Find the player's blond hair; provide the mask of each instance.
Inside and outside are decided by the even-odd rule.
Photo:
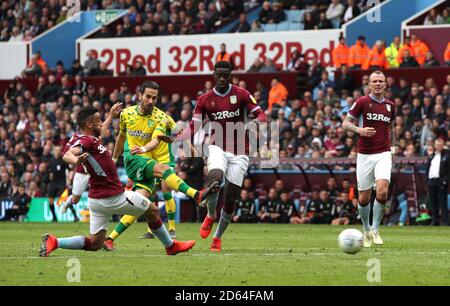
[[[369,76],[369,81],[372,75],[383,75],[385,79],[386,82],[387,76],[386,77],[385,73],[380,70],[375,70],[377,71],[373,71]]]

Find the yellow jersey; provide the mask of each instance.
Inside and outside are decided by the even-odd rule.
[[[120,118],[120,123],[119,127],[121,133],[125,134],[124,153],[124,158],[126,159],[131,157],[130,150],[136,146],[144,146],[159,134],[166,133],[167,120],[168,116],[161,110],[155,107],[154,106],[152,114],[148,115],[143,115],[139,113],[137,105],[125,108],[121,113]],[[153,158],[153,152],[149,151],[139,155],[148,158]]]

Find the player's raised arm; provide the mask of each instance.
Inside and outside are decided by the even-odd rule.
[[[116,102],[111,108],[109,113],[102,125],[102,136],[104,136],[109,128],[111,124],[112,120],[119,117],[122,110],[122,102]]]
[[[124,144],[126,139],[126,128],[125,119],[123,113],[120,116],[120,123],[119,134],[117,137],[116,142],[114,148],[112,159],[116,163],[118,158],[122,153],[124,148]]]
[[[189,124],[189,128],[184,129],[181,133],[174,137],[163,135],[158,136],[158,139],[165,142],[182,141],[189,139],[193,139],[194,136],[202,126],[203,121],[204,117],[203,117],[206,113],[204,107],[204,101],[201,96],[198,100],[194,110],[193,117]]]

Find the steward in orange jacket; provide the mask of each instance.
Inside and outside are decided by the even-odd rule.
[[[365,42],[365,37],[363,36],[359,36],[357,42],[350,48],[349,61],[349,66],[353,68],[354,69],[358,69],[362,68],[364,64],[367,60],[369,55],[370,50],[366,43]]]
[[[349,56],[350,50],[348,46],[346,45],[344,37],[340,37],[339,42],[339,43],[333,50],[332,54],[334,67],[339,68],[344,65],[349,66]]]

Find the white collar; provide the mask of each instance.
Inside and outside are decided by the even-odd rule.
[[[227,91],[223,94],[217,91],[215,87],[213,89],[214,93],[219,96],[222,97],[223,97],[227,96],[230,92],[232,88],[232,86],[233,85],[229,84],[229,87]]]

